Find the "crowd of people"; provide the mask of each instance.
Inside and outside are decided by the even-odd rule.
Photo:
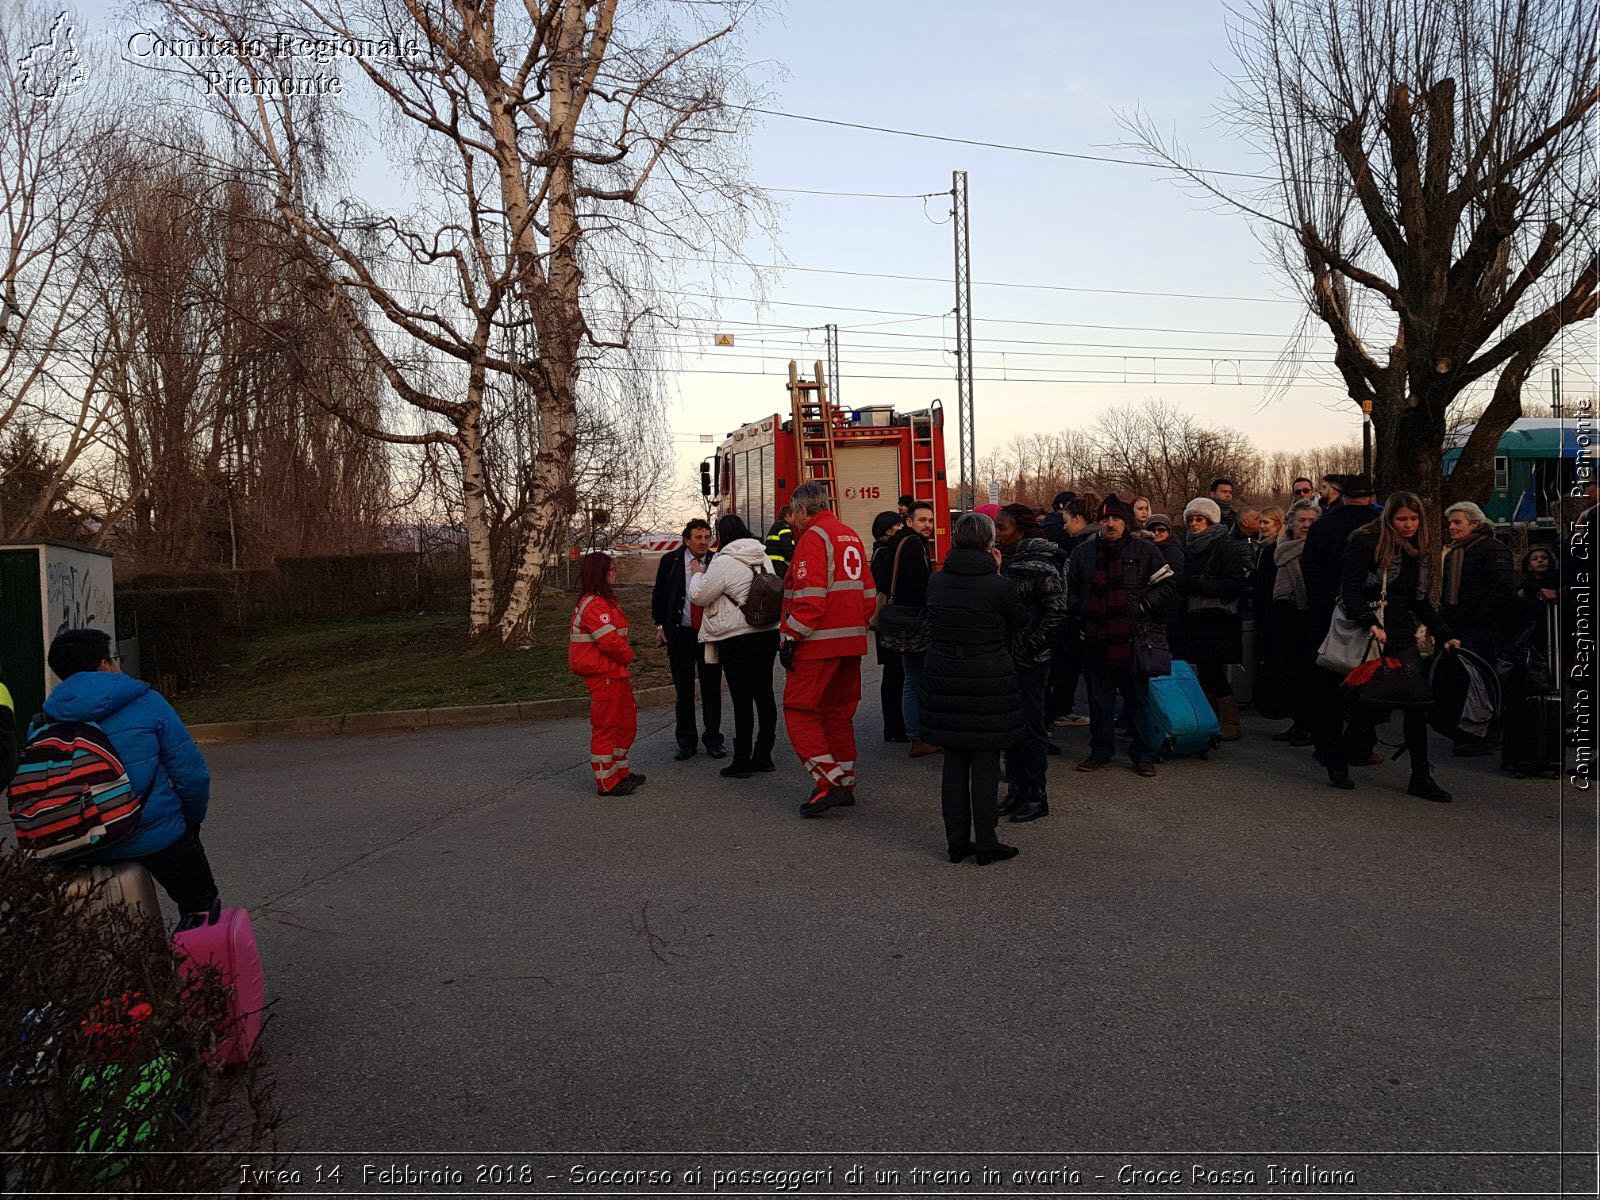
[[[882,738],[915,758],[942,755],[942,805],[949,859],[996,863],[1018,853],[998,840],[999,819],[1022,825],[1049,815],[1048,762],[1060,752],[1052,728],[1088,726],[1088,749],[1075,770],[1092,773],[1113,766],[1121,743],[1137,777],[1156,777],[1162,752],[1149,732],[1150,684],[1179,659],[1191,666],[1225,743],[1243,737],[1234,675],[1247,669],[1260,710],[1289,720],[1273,741],[1310,749],[1332,787],[1353,789],[1353,768],[1378,764],[1379,726],[1392,715],[1382,705],[1354,703],[1330,641],[1362,641],[1355,662],[1376,659],[1422,676],[1424,640],[1440,655],[1463,650],[1492,665],[1549,616],[1557,599],[1555,555],[1536,547],[1516,573],[1509,551],[1475,503],[1454,503],[1442,514],[1448,538],[1441,552],[1432,543],[1438,518],[1411,492],[1394,492],[1379,504],[1370,478],[1358,474],[1296,479],[1282,505],[1239,505],[1232,480],[1218,479],[1174,521],[1144,499],[1061,492],[1047,513],[1022,504],[983,506],[954,518],[948,554],[936,562],[932,505],[906,496],[872,522],[870,547],[830,509],[824,484],[802,483],[763,540],[735,516],[689,522],[681,549],[662,557],[651,599],[657,640],[667,647],[676,693],[677,759],[727,757],[721,725],[721,682],[725,675],[734,714],[733,758],[720,772],[735,779],[777,770],[774,658],[785,668],[781,702],[788,739],[811,781],[799,811],[806,818],[855,803],[855,713],[870,633],[881,669]],[[608,556],[591,553],[581,565],[582,592],[573,616],[571,663],[595,694],[591,761],[601,795],[627,794],[644,781],[627,763],[636,725],[626,670],[632,654]],[[1400,709],[1410,795],[1437,803],[1452,800],[1433,776],[1425,706]],[[1456,755],[1488,754],[1495,731],[1492,725],[1455,734]],[[753,603],[782,579],[782,608]]]

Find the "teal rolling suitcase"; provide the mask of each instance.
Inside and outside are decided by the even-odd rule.
[[[1170,675],[1150,679],[1141,725],[1145,741],[1162,757],[1204,756],[1221,741],[1220,725],[1189,663],[1174,659]]]

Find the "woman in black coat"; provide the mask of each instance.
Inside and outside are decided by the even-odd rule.
[[[1184,568],[1175,581],[1178,593],[1184,598],[1184,613],[1173,655],[1192,664],[1196,677],[1217,715],[1224,740],[1237,740],[1241,735],[1238,710],[1227,666],[1243,662],[1243,638],[1240,602],[1249,581],[1249,546],[1222,523],[1218,503],[1203,497],[1191,501],[1183,511],[1187,529]]]
[[[1417,641],[1419,626],[1425,625],[1441,648],[1454,649],[1462,644],[1430,600],[1431,551],[1422,502],[1414,493],[1396,492],[1389,497],[1379,519],[1352,533],[1343,553],[1339,607],[1347,618],[1376,637],[1385,658],[1394,658],[1416,670],[1421,670]],[[1374,743],[1380,710],[1357,701],[1349,710],[1342,740],[1334,749],[1319,757],[1334,787],[1349,790],[1355,786],[1348,773],[1348,762]],[[1429,760],[1427,710],[1420,705],[1403,709],[1404,739],[1412,762],[1408,794],[1436,802],[1449,802],[1453,797],[1432,780]]]
[[[980,866],[1014,857],[1018,850],[997,842],[997,805],[1001,752],[1023,740],[1024,719],[1017,673],[1010,650],[1014,636],[1028,624],[1028,615],[1014,583],[1000,575],[993,520],[981,514],[967,513],[954,522],[951,550],[940,571],[930,579],[923,616],[929,635],[920,698],[921,737],[944,750],[942,805],[951,862],[959,862],[972,854]]]
[[[904,668],[900,652],[885,646],[880,633],[875,635],[877,658],[881,669],[880,698],[883,717],[883,738],[886,743],[909,743],[903,715]],[[874,518],[872,529],[874,538],[870,567],[875,588],[880,596],[892,594],[893,541],[905,522],[899,513],[884,511]]]

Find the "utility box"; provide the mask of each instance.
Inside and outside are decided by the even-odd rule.
[[[45,659],[51,640],[59,633],[72,628],[100,628],[116,643],[112,554],[67,543],[42,541],[38,542],[0,542],[0,664],[13,697],[19,730],[40,710],[47,694],[59,681],[49,670]]]

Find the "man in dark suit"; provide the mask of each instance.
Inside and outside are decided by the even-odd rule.
[[[705,662],[703,647],[698,639],[701,610],[688,602],[688,582],[691,575],[703,573],[711,559],[712,529],[705,519],[690,520],[683,531],[683,549],[662,554],[650,603],[659,643],[666,645],[676,696],[676,738],[679,749],[675,757],[679,762],[692,758],[701,739],[712,758],[726,757],[720,725],[721,709],[721,665]],[[695,710],[695,687],[698,679],[704,726],[703,738],[697,737]]]

